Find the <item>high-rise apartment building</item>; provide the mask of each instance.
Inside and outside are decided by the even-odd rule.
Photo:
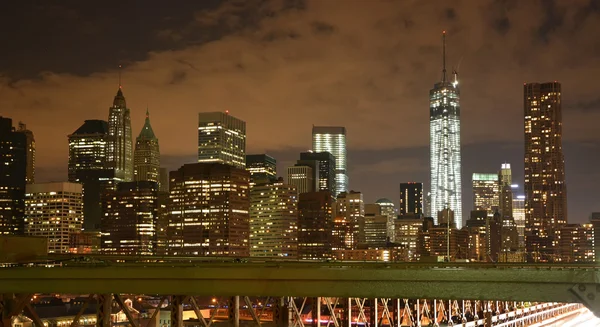
[[[255,154],[251,155],[246,155],[246,169],[250,172],[251,180],[250,184],[253,186],[258,183],[263,182],[273,182],[277,180],[277,163],[276,159],[266,154]]]
[[[458,229],[462,227],[461,166],[460,117],[460,95],[456,70],[453,73],[454,77],[452,81],[447,79],[445,60],[445,31],[443,37],[443,63],[442,80],[434,85],[434,88],[430,90],[430,150],[431,192],[430,213],[435,219],[440,211],[447,209],[453,211]]]
[[[335,196],[343,192],[348,192],[348,186],[347,164],[346,145],[346,131],[345,127],[317,126],[313,126],[312,132],[313,140],[313,152],[329,152],[334,156],[336,163],[336,178],[335,176],[336,183]]]
[[[82,186],[78,183],[60,182],[50,183],[28,184],[26,188],[25,230],[27,235],[33,236],[44,237],[48,239],[48,253],[70,253],[70,239],[71,235],[81,232],[82,228],[83,218]]]
[[[411,182],[406,183],[400,183],[400,201],[399,214],[402,215],[412,214],[417,215],[423,215],[423,183]]]
[[[519,248],[525,248],[525,230],[526,226],[525,203],[525,195],[518,195],[513,198],[513,216],[517,227],[517,231],[519,239]]]
[[[287,168],[287,183],[296,187],[298,194],[310,192],[315,192],[315,186],[313,168],[309,166],[301,165],[296,165]]]
[[[20,234],[24,234],[24,226],[23,221],[25,205],[25,191],[27,175],[27,140],[25,134],[16,132],[12,125],[12,119],[0,116],[0,235]]]
[[[319,260],[326,259],[331,257],[332,241],[332,230],[333,226],[332,215],[332,199],[330,191],[318,191],[320,192],[299,193],[298,211],[299,215],[298,220],[298,259]]]
[[[26,167],[26,183],[29,184],[35,183],[35,151],[36,151],[34,135],[32,131],[27,129],[26,124],[19,122],[17,132],[25,134],[26,140],[26,150],[27,154]]]
[[[332,246],[333,250],[347,250],[356,249],[360,240],[360,224],[364,221],[365,213],[365,207],[362,192],[349,191],[351,192],[343,192],[338,195],[332,209],[334,220]]]
[[[524,177],[526,221],[526,249],[528,253],[532,253],[531,260],[536,261],[553,261],[557,254],[557,240],[554,232],[567,222],[567,192],[565,182],[565,173],[564,158],[562,150],[562,133],[561,84],[557,82],[547,83],[525,83],[524,88],[525,148],[525,172]]]
[[[473,204],[474,210],[484,210],[488,212],[488,216],[492,217],[499,207],[499,198],[500,194],[499,189],[498,174],[478,173],[473,173],[472,178],[473,200]]]
[[[134,177],[133,145],[131,125],[130,110],[126,105],[126,101],[120,86],[119,89],[113,101],[113,105],[109,108],[108,129],[109,138],[107,155],[108,159],[109,167],[114,168],[116,177],[125,181],[133,181]]]
[[[244,169],[246,166],[246,122],[232,116],[227,112],[203,112],[199,113],[198,133],[198,162],[203,163],[221,163]]]
[[[328,191],[332,193],[332,196],[336,194],[336,163],[335,158],[330,152],[301,152],[298,164],[305,165],[310,165],[314,169],[313,176],[316,184],[315,189],[317,191]],[[316,163],[314,167],[311,164]]]
[[[249,211],[250,207],[249,194],[250,173],[245,169],[218,163],[196,163],[184,165],[177,170],[170,173],[170,182],[169,219],[167,228],[168,248],[169,255],[220,256],[244,257],[249,256]]]
[[[109,125],[106,121],[100,120],[86,120],[78,129],[68,136],[69,149],[68,172],[68,178],[69,182],[77,182],[83,184],[83,207],[84,217],[83,228],[87,231],[99,231],[102,217],[102,196],[106,191],[114,188],[117,181],[123,181],[115,176],[115,168],[109,163],[109,150],[110,144],[114,145],[109,134]]]
[[[134,177],[135,181],[148,181],[160,183],[160,153],[158,139],[154,133],[150,122],[148,109],[146,112],[145,122],[142,129],[136,139],[135,151],[134,152]]]
[[[157,246],[157,233],[156,229],[158,217],[158,183],[154,181],[119,182],[116,190],[108,191],[103,202],[103,209],[104,215],[101,222],[101,252],[105,254],[126,255],[151,255],[156,254]]]
[[[502,218],[509,217],[513,217],[513,210],[512,203],[513,199],[512,188],[512,174],[511,167],[509,163],[501,164],[501,169],[498,175],[499,189],[499,207],[498,209],[502,217]]]
[[[275,182],[259,184],[255,185],[250,192],[250,256],[254,257],[273,258],[297,258],[298,236],[298,231],[297,227],[298,219],[298,193],[294,186],[286,184],[281,179]]]

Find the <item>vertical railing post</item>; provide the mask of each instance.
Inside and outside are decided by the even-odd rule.
[[[111,324],[112,298],[112,294],[98,294],[97,319],[97,327],[111,327],[112,323]]]
[[[234,296],[229,298],[228,307],[228,319],[231,326],[235,327],[239,327],[240,317],[239,305],[240,303],[240,297],[238,296]]]

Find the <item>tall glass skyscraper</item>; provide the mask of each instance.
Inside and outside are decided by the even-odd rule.
[[[460,129],[460,105],[459,101],[460,95],[456,71],[453,72],[453,81],[447,81],[445,61],[445,31],[443,37],[443,67],[442,80],[434,85],[434,88],[430,90],[430,155],[431,177],[431,213],[437,225],[437,213],[447,208],[453,211],[457,227],[462,228],[461,166]]]
[[[336,165],[336,184],[335,195],[348,191],[348,177],[346,171],[347,164],[346,149],[346,131],[345,127],[317,126],[313,126],[312,132],[313,138],[313,152],[329,152],[335,157]]]
[[[198,133],[198,162],[205,163],[220,163],[229,165],[242,169],[246,169],[246,123],[243,121],[232,116],[226,111],[225,113],[221,112],[203,112],[199,113]]]
[[[121,87],[119,89],[114,99],[113,104],[109,109],[108,131],[110,139],[108,145],[108,160],[111,168],[115,168],[115,173],[118,178],[122,178],[125,181],[133,181],[134,177],[133,152],[132,132],[131,128],[130,109],[126,107],[126,102]]]

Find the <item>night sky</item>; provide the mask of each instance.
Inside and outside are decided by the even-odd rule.
[[[563,147],[566,158],[569,222],[585,222],[592,211],[600,211],[599,195],[600,177],[600,36],[600,1],[580,0],[548,1],[492,0],[436,1],[315,0],[157,1],[8,1],[0,6],[0,115],[25,122],[35,134],[37,144],[36,181],[67,180],[68,136],[87,119],[107,119],[109,107],[118,87],[118,65],[122,63],[123,90],[132,114],[133,137],[141,130],[147,106],[161,149],[162,165],[172,169],[197,160],[197,112],[229,110],[231,114],[247,122],[247,153],[269,153],[278,159],[280,176],[311,144],[311,125],[338,125],[347,127],[350,188],[363,192],[368,203],[385,196],[397,203],[400,181],[429,181],[429,91],[441,77],[441,31],[447,30],[448,65],[458,67],[461,91],[464,213],[472,209],[471,178],[472,172],[496,172],[504,161],[513,164],[514,183],[523,184],[523,82],[560,81],[563,89]]]

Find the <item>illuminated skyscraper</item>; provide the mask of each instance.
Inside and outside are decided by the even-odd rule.
[[[144,126],[136,139],[136,143],[134,155],[134,173],[135,181],[148,181],[160,183],[160,155],[158,139],[156,137],[150,123],[148,109],[147,111]]]
[[[221,112],[203,112],[199,113],[198,135],[198,162],[203,163],[219,163],[231,165],[235,167],[244,169],[246,166],[246,123],[243,121],[232,116],[226,111],[225,113]]]
[[[423,215],[423,183],[410,182],[408,183],[400,183],[400,203],[399,214],[402,215],[412,214],[417,215]]]
[[[443,37],[443,63],[442,80],[436,84],[430,92],[430,155],[431,177],[431,200],[430,204],[431,210],[430,214],[435,218],[439,212],[447,208],[453,211],[457,227],[462,228],[461,168],[460,117],[460,95],[456,71],[452,72],[454,76],[453,81],[447,81],[445,61],[445,31]]]
[[[26,183],[29,184],[35,183],[35,150],[36,152],[35,143],[34,133],[26,128],[26,124],[19,122],[17,132],[25,134],[26,140],[26,150],[27,154],[26,167]]]
[[[287,184],[293,185],[297,190],[298,194],[306,193],[315,191],[315,183],[313,177],[314,175],[313,168],[309,166],[296,164],[298,165],[288,167],[287,172]]]
[[[58,182],[53,183],[28,184],[26,188],[25,230],[27,235],[33,236],[46,237],[48,240],[48,253],[69,253],[70,245],[70,236],[77,233],[81,232],[83,220],[83,214],[82,187],[79,183]]]
[[[157,233],[156,228],[158,217],[158,183],[152,181],[120,182],[115,190],[108,191],[103,202],[103,215],[101,225],[101,251],[106,254],[125,255],[149,255],[156,254],[157,246]]]
[[[562,123],[561,100],[561,85],[557,82],[547,83],[528,83],[524,85],[525,147],[525,172],[524,177],[526,221],[526,251],[533,254],[533,261],[553,261],[557,253],[557,240],[554,233],[563,225],[567,223],[567,192],[565,182],[565,175],[564,158],[562,150]]]
[[[333,205],[332,210],[334,218],[332,248],[334,250],[348,250],[357,249],[359,242],[360,224],[364,222],[365,214],[365,207],[362,192],[351,191],[338,194],[337,198]]]
[[[27,143],[25,134],[16,132],[12,125],[12,119],[0,116],[0,235],[5,234],[24,234],[24,229],[23,218],[25,206],[26,169],[27,163]]]
[[[499,211],[501,214],[502,218],[509,217],[513,217],[513,208],[512,203],[513,199],[512,188],[512,174],[511,167],[509,163],[505,163],[501,165],[501,169],[498,176],[499,186]]]
[[[277,163],[276,159],[266,154],[254,154],[252,155],[246,155],[246,170],[250,171],[251,179],[251,186],[252,186],[259,182],[273,182],[277,180],[277,173],[276,169]]]
[[[513,198],[513,216],[517,227],[517,231],[519,239],[519,247],[524,249],[525,245],[525,228],[526,224],[525,213],[525,195],[518,195]]]
[[[488,213],[488,217],[492,217],[499,207],[499,196],[500,194],[499,189],[498,174],[480,173],[473,173],[472,177],[473,199],[473,204],[474,210],[484,210]]]
[[[131,128],[130,109],[126,107],[126,101],[120,86],[114,99],[113,104],[109,109],[108,129],[109,139],[107,156],[110,167],[115,169],[115,176],[125,181],[133,181],[134,177],[133,151],[132,132]]]
[[[177,170],[170,173],[170,182],[169,219],[167,229],[168,249],[169,255],[220,256],[244,257],[249,256],[249,210],[250,206],[249,195],[249,185],[250,175],[248,171],[228,165],[216,163],[196,163],[184,165]]]
[[[297,225],[298,221],[298,194],[294,186],[286,184],[281,179],[275,182],[259,184],[255,185],[250,192],[250,256],[255,257],[271,258],[276,257],[293,258],[297,258],[298,235]]]
[[[346,152],[346,131],[345,127],[313,126],[312,132],[313,138],[313,152],[329,152],[334,156],[336,163],[336,187],[334,196],[348,191],[347,161]]]

